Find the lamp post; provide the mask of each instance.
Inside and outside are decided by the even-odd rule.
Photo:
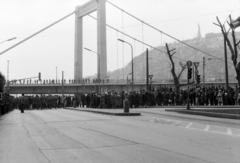
[[[120,41],[124,43],[128,43],[126,44],[130,45],[131,49],[132,57],[132,92],[134,88],[134,76],[133,63],[133,48],[131,44],[121,39],[118,39],[118,41]]]
[[[64,97],[64,71],[62,71],[62,97]]]
[[[129,88],[128,81],[128,76],[132,74],[133,73],[129,73],[127,76],[127,93],[128,91],[128,86]]]
[[[5,42],[13,40],[17,38],[18,37],[14,37],[9,39],[8,39],[1,42],[0,43],[1,44]]]
[[[100,56],[97,52],[93,51],[90,49],[84,47],[85,50],[92,52],[96,54],[97,54],[98,58],[98,69],[97,73],[99,86],[98,89],[98,93],[100,93]]]

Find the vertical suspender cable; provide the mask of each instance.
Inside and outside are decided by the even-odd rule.
[[[124,80],[124,44],[122,44],[122,56],[123,70],[123,82]],[[124,14],[123,16],[124,13],[122,9],[122,31],[124,34],[124,27],[123,18]],[[122,40],[124,40],[124,36],[122,33]]]
[[[117,40],[116,38],[117,46],[117,84],[118,82],[118,39],[117,41],[118,37],[118,30],[117,32]]]
[[[142,41],[143,43],[144,41],[144,26],[143,25],[144,25],[142,21]],[[143,67],[143,71],[142,69],[143,75],[143,81],[145,79],[145,75],[144,66]],[[142,44],[142,52],[144,52],[144,44]],[[145,55],[144,56],[145,58]]]
[[[134,41],[134,49],[133,60],[135,57],[136,49],[135,42],[135,38]],[[135,73],[134,75],[136,76]],[[135,76],[134,78],[136,79]],[[135,63],[135,65],[136,65],[136,64]],[[134,67],[134,69],[135,69],[135,68]]]

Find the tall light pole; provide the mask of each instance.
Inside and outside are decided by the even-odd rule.
[[[64,71],[62,71],[62,97],[64,97]]]
[[[205,87],[205,57],[203,57],[203,87]]]
[[[132,92],[134,89],[134,76],[133,63],[133,48],[131,44],[121,39],[118,39],[118,41],[120,41],[124,43],[128,43],[126,44],[130,45],[131,49],[132,57]]]
[[[9,39],[8,39],[1,42],[0,43],[0,44],[5,42],[13,40],[17,38],[18,37],[14,37]]]
[[[85,50],[92,52],[96,54],[97,54],[98,58],[98,69],[97,73],[99,86],[98,87],[98,94],[100,94],[100,56],[97,52],[93,51],[90,49],[84,47]]]

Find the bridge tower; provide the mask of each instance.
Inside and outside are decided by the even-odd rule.
[[[106,29],[106,0],[92,0],[80,6],[76,6],[75,19],[75,45],[74,66],[74,79],[77,80],[82,79],[83,75],[83,20],[82,20],[84,16],[89,14],[97,10],[97,53],[99,54],[100,58],[100,66],[96,66],[101,68],[96,72],[100,72],[100,79],[104,78],[107,74],[107,50]],[[96,63],[99,64],[99,62]]]

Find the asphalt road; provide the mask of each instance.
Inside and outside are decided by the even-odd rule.
[[[80,162],[95,163],[157,163],[201,163],[210,162],[223,163],[240,162],[240,130],[231,125],[227,125],[223,126],[224,122],[218,120],[213,124],[204,121],[203,117],[201,121],[197,120],[193,121],[184,117],[170,116],[166,113],[155,110],[143,109],[138,111],[144,112],[142,116],[134,117],[125,117],[111,116],[72,110],[59,109],[55,110],[40,110],[26,111],[22,115],[18,109],[0,118],[0,163],[50,163],[60,163]],[[154,114],[155,111],[160,113]]]

